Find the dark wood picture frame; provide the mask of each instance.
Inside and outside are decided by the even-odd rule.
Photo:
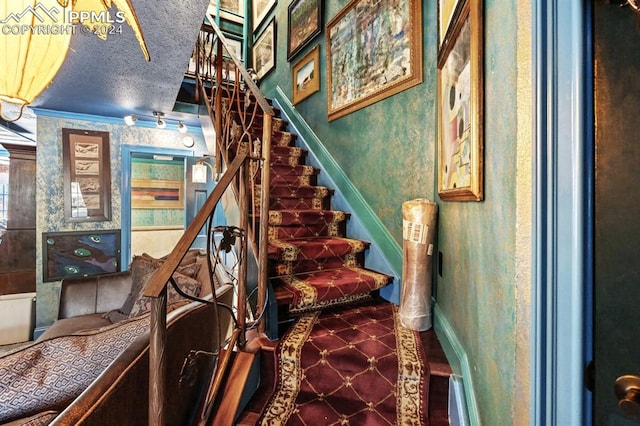
[[[253,68],[255,71],[259,80],[263,78],[271,71],[275,68],[276,44],[276,31],[275,20],[273,17],[257,39],[253,46],[252,52]]]
[[[66,222],[86,222],[107,221],[111,220],[111,187],[109,133],[105,132],[74,129],[62,129],[63,153],[64,212]]]
[[[326,69],[327,75],[327,105],[329,121],[339,118],[419,84],[423,81],[422,45],[422,0],[410,0],[399,2],[392,0],[380,0],[373,4],[366,0],[352,0],[327,24],[325,32],[327,51]]]
[[[121,232],[118,228],[114,230],[94,230],[63,232],[50,232],[42,234],[42,250],[43,282],[57,281],[66,277],[96,275],[121,271]]]
[[[289,61],[309,43],[315,37],[321,32],[322,24],[322,0],[294,0],[288,7],[287,54],[287,60]]]
[[[252,0],[252,22],[253,32],[255,33],[277,3],[277,0]]]

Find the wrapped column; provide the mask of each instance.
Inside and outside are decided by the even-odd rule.
[[[431,304],[433,259],[433,247],[437,222],[437,203],[424,199],[416,199],[403,203],[402,207],[403,221],[403,274],[399,316],[402,326],[419,331],[425,331],[432,327]]]

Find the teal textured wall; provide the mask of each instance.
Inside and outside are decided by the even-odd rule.
[[[287,2],[279,2],[274,12],[277,29],[276,69],[261,82],[261,88],[268,96],[278,85],[291,98],[291,70],[296,61],[316,45],[320,44],[321,70],[320,91],[299,103],[296,108],[326,147],[399,245],[402,244],[402,202],[418,197],[434,200],[440,205],[438,247],[443,257],[443,275],[434,277],[437,302],[467,354],[481,422],[488,425],[501,424],[514,413],[514,389],[516,377],[516,259],[517,95],[517,2],[513,0],[498,2],[487,0],[484,6],[484,159],[485,199],[481,202],[443,202],[437,196],[436,184],[437,150],[436,100],[437,96],[437,1],[423,1],[423,51],[424,83],[331,122],[327,120],[326,42],[324,31],[289,63],[286,57],[287,23]],[[324,25],[347,4],[346,0],[325,1]]]
[[[117,119],[109,119],[87,116],[80,119],[48,116],[46,112],[37,113],[37,148],[36,206],[37,210],[36,234],[38,239],[45,232],[77,231],[99,229],[121,229],[121,146],[125,144],[154,146],[168,148],[184,148],[181,141],[184,135],[174,130],[162,130],[138,126],[130,127],[123,124],[116,123]],[[110,142],[111,178],[111,196],[112,212],[111,221],[70,223],[65,222],[64,213],[62,153],[62,128],[83,129],[109,132]],[[36,268],[36,327],[44,327],[50,325],[57,317],[60,282],[42,282],[42,254],[41,245],[37,243]],[[193,137],[196,143],[192,150],[196,156],[206,151],[204,139],[199,129],[188,134]]]

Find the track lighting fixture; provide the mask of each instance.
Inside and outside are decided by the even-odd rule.
[[[164,113],[155,111],[154,110],[153,114],[156,119],[156,126],[161,129],[167,128],[166,127],[166,122],[164,119]]]
[[[167,128],[168,123],[172,122],[175,123],[175,127],[172,129],[177,129],[181,133],[186,134],[189,130],[187,125],[181,120],[174,119],[170,119],[166,118],[164,112],[154,111],[151,116],[131,114],[124,116],[123,119],[126,125],[131,126],[135,125],[140,122],[141,123],[150,124],[151,120],[152,119],[158,129],[163,129]],[[147,120],[139,121],[139,119],[146,116]]]
[[[136,115],[128,115],[124,117],[124,120],[127,125],[130,126],[134,125],[137,121],[138,119]]]

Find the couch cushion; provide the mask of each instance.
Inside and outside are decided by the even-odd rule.
[[[70,334],[80,331],[104,327],[112,324],[112,321],[103,314],[97,313],[99,314],[93,314],[56,320],[53,325],[48,328],[37,340],[39,341]]]

